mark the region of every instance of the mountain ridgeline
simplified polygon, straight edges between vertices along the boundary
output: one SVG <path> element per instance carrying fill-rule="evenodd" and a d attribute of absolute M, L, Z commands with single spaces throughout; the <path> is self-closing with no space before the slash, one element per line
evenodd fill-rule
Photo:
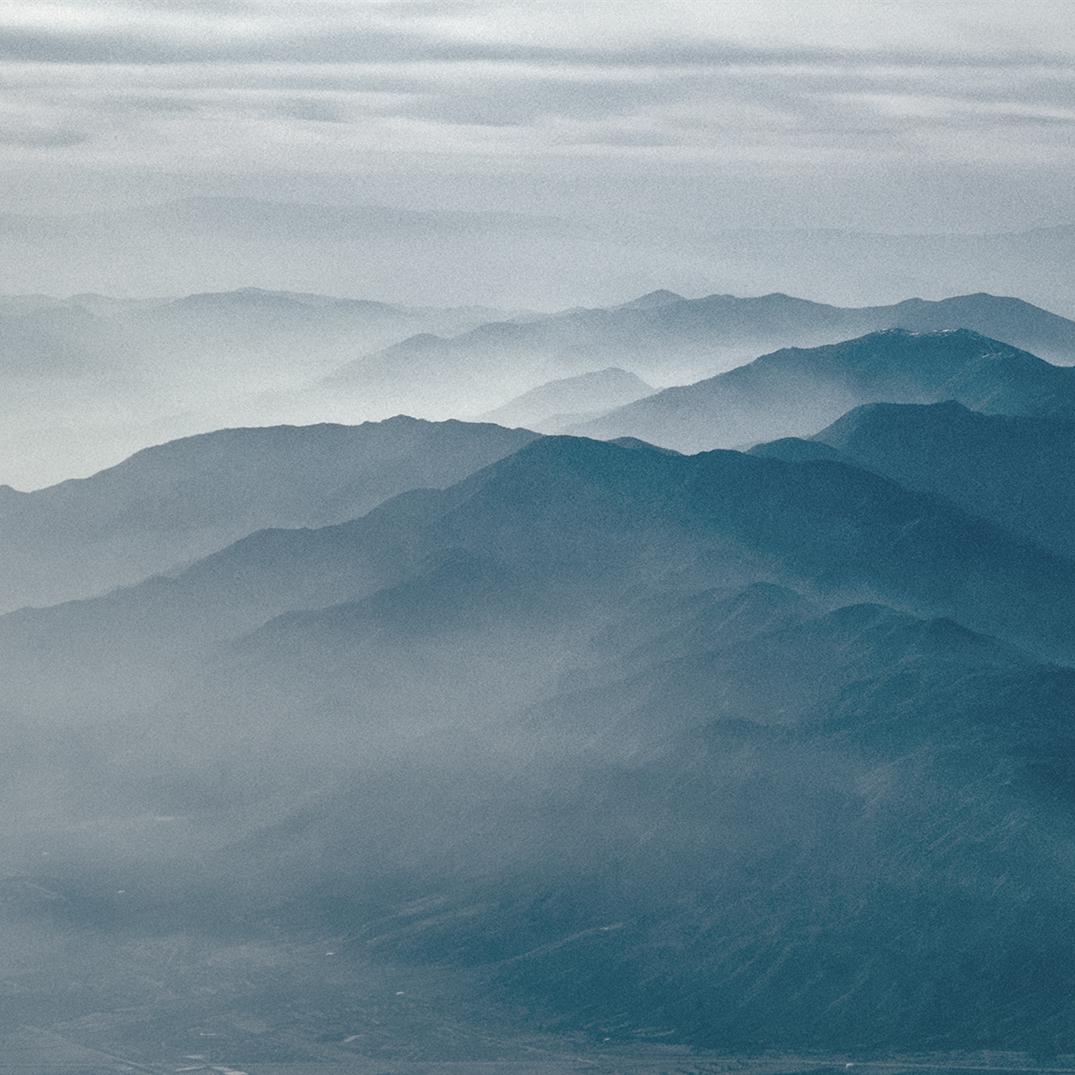
<path fill-rule="evenodd" d="M 533 1071 L 693 1071 L 754 1053 L 828 1066 L 865 1062 L 982 1066 L 1065 1066 L 1075 1019 L 1074 923 L 1068 908 L 1075 872 L 1075 372 L 1021 348 L 1063 357 L 1068 323 L 1023 304 L 988 296 L 851 311 L 781 297 L 689 300 L 662 290 L 620 307 L 503 321 L 447 340 L 429 334 L 360 361 L 317 391 L 414 392 L 447 408 L 495 395 L 497 423 L 393 417 L 376 423 L 227 429 L 161 444 L 91 477 L 27 493 L 0 486 L 2 719 L 0 927 L 11 940 L 0 1042 L 70 1041 L 144 1068 L 233 1070 L 498 1065 L 513 1057 Z M 678 369 L 714 362 L 716 337 L 731 351 L 777 340 L 791 345 L 690 385 L 652 392 Z"/>
<path fill-rule="evenodd" d="M 599 415 L 653 393 L 654 389 L 632 373 L 618 368 L 610 368 L 552 381 L 535 388 L 481 416 L 482 420 L 510 427 L 523 426 L 549 433 L 559 432 L 566 426 Z"/>
<path fill-rule="evenodd" d="M 927 405 L 880 403 L 856 408 L 808 440 L 789 439 L 756 446 L 754 453 L 796 460 L 811 458 L 845 462 L 882 474 L 909 488 L 933 493 L 1067 556 L 1075 556 L 1075 481 L 1075 419 L 980 413 L 951 401 Z"/>
<path fill-rule="evenodd" d="M 831 423 L 852 407 L 873 402 L 923 403 L 953 400 L 986 413 L 1075 417 L 1075 369 L 1057 367 L 1029 353 L 965 329 L 920 334 L 898 328 L 823 347 L 782 349 L 718 376 L 685 386 L 670 388 L 570 429 L 578 434 L 606 438 L 632 436 L 686 452 L 718 447 L 737 447 L 782 436 L 806 436 Z"/>
<path fill-rule="evenodd" d="M 495 392 L 504 399 L 547 381 L 573 377 L 605 367 L 624 366 L 651 384 L 680 384 L 730 369 L 776 347 L 831 344 L 864 334 L 893 329 L 929 332 L 967 328 L 1066 363 L 1075 362 L 1075 323 L 1017 300 L 987 295 L 971 295 L 937 301 L 913 300 L 885 307 L 839 308 L 779 294 L 745 298 L 720 294 L 692 300 L 667 292 L 657 292 L 618 307 L 571 310 L 555 315 L 489 323 L 448 339 L 428 332 L 352 361 L 327 377 L 319 397 L 373 402 L 438 418 L 459 413 Z"/>
<path fill-rule="evenodd" d="M 0 297 L 0 392 L 0 481 L 27 489 L 113 464 L 144 445 L 223 427 L 377 420 L 403 413 L 431 419 L 470 418 L 499 410 L 507 401 L 559 381 L 495 420 L 555 432 L 646 395 L 649 385 L 682 384 L 711 376 L 775 348 L 827 344 L 892 327 L 921 332 L 967 328 L 1062 364 L 1075 362 L 1075 322 L 1016 299 L 980 294 L 859 308 L 838 307 L 777 294 L 748 297 L 713 295 L 693 300 L 662 290 L 613 307 L 570 309 L 551 313 L 473 306 L 409 306 L 305 292 L 243 288 L 156 299 L 118 299 L 88 292 L 64 298 L 35 295 Z"/>
<path fill-rule="evenodd" d="M 86 479 L 68 481 L 29 493 L 10 492 L 0 502 L 0 536 L 6 553 L 0 571 L 0 608 L 29 604 L 50 604 L 131 583 L 223 548 L 244 535 L 269 526 L 289 527 L 312 526 L 347 520 L 406 489 L 446 486 L 527 444 L 536 434 L 487 425 L 456 422 L 432 423 L 399 416 L 386 422 L 350 426 L 277 427 L 223 430 L 145 449 L 118 465 Z"/>

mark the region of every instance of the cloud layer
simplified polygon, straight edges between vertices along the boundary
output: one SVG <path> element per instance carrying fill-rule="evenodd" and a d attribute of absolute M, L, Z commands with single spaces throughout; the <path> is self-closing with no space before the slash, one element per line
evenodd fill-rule
<path fill-rule="evenodd" d="M 779 3 L 635 2 L 339 2 L 311 0 L 300 5 L 263 0 L 162 0 L 152 4 L 9 0 L 0 16 L 0 161 L 14 191 L 36 189 L 54 198 L 59 174 L 76 187 L 96 175 L 127 176 L 127 192 L 137 201 L 140 174 L 168 175 L 195 190 L 285 176 L 299 183 L 321 176 L 413 175 L 419 187 L 438 176 L 520 174 L 536 178 L 605 175 L 621 187 L 634 176 L 735 174 L 747 182 L 786 184 L 800 175 L 814 185 L 826 173 L 845 192 L 866 172 L 873 176 L 867 194 L 882 206 L 885 169 L 898 184 L 983 167 L 998 176 L 998 211 L 1030 173 L 1038 201 L 1047 206 L 1052 178 L 1069 167 L 1075 154 L 1075 75 L 1072 27 L 1058 4 Z M 821 221 L 840 223 L 835 200 Z M 1065 195 L 1056 191 L 1057 211 L 1066 211 Z"/>

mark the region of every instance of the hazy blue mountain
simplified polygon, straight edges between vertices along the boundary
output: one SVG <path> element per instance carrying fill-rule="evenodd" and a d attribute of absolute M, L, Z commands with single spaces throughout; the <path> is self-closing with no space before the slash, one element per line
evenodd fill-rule
<path fill-rule="evenodd" d="M 1075 371 L 1053 365 L 1016 348 L 967 330 L 916 334 L 898 328 L 821 348 L 790 348 L 762 356 L 750 364 L 695 384 L 667 389 L 574 428 L 579 434 L 610 438 L 630 435 L 681 450 L 692 451 L 815 432 L 853 407 L 871 402 L 926 403 L 953 399 L 971 408 L 991 413 L 1075 417 Z"/>
<path fill-rule="evenodd" d="M 666 247 L 674 243 L 676 260 L 693 261 L 695 272 L 664 277 L 678 281 L 698 279 L 698 263 L 704 261 L 709 288 L 745 293 L 791 291 L 844 305 L 869 306 L 888 303 L 912 294 L 934 297 L 980 291 L 1018 296 L 1071 317 L 1075 312 L 1065 281 L 1065 266 L 1075 252 L 1075 227 L 1069 225 L 982 234 L 891 234 L 828 228 L 766 229 L 705 229 L 693 221 L 664 224 Z"/>
<path fill-rule="evenodd" d="M 754 613 L 743 620 L 722 619 L 716 631 L 675 630 L 672 651 L 634 649 L 618 667 L 620 675 L 615 683 L 568 692 L 532 714 L 535 722 L 564 721 L 566 733 L 597 737 L 601 749 L 613 753 L 632 751 L 715 721 L 745 722 L 767 726 L 787 726 L 828 717 L 839 706 L 848 687 L 902 672 L 915 680 L 914 691 L 953 689 L 953 680 L 979 670 L 1021 672 L 1035 663 L 1020 651 L 943 619 L 919 619 L 878 604 L 846 606 L 822 615 L 803 597 L 785 589 L 759 595 L 757 584 L 723 601 Z"/>
<path fill-rule="evenodd" d="M 966 509 L 1027 536 L 1043 546 L 1071 556 L 1075 550 L 1075 420 L 980 414 L 953 402 L 928 405 L 870 404 L 852 411 L 808 441 L 779 441 L 756 448 L 756 452 L 799 460 L 810 455 L 840 459 L 888 476 L 905 486 L 944 496 Z"/>
<path fill-rule="evenodd" d="M 687 301 L 684 296 L 666 289 L 658 289 L 640 296 L 621 305 L 621 309 L 652 309 L 677 303 Z"/>
<path fill-rule="evenodd" d="M 1060 364 L 1075 364 L 1075 322 L 1016 298 L 977 293 L 934 301 L 912 298 L 888 307 L 869 308 L 863 311 L 865 317 L 878 317 L 878 328 L 902 328 L 916 332 L 932 332 L 964 327 L 988 337 L 1002 341 Z M 883 324 L 890 316 L 892 324 Z"/>
<path fill-rule="evenodd" d="M 596 275 L 605 258 L 578 226 L 548 215 L 489 211 L 420 210 L 368 204 L 337 205 L 237 197 L 191 197 L 163 203 L 108 211 L 54 215 L 0 213 L 0 233 L 12 262 L 22 262 L 22 272 L 0 273 L 0 288 L 6 290 L 103 291 L 125 294 L 185 294 L 195 290 L 228 291 L 253 281 L 270 280 L 294 291 L 402 296 L 403 302 L 458 304 L 473 302 L 510 307 L 566 303 L 587 272 Z M 568 248 L 572 251 L 573 279 L 552 296 L 534 284 L 548 275 L 544 267 Z M 173 252 L 169 259 L 158 256 L 164 244 Z M 523 274 L 522 266 L 534 265 L 535 272 Z"/>
<path fill-rule="evenodd" d="M 338 364 L 343 355 L 381 347 L 422 331 L 449 333 L 465 331 L 504 312 L 482 307 L 431 308 L 394 305 L 382 302 L 247 287 L 231 291 L 194 294 L 170 301 L 125 311 L 124 323 L 164 357 L 176 351 L 188 356 L 200 349 L 235 361 L 244 356 L 257 357 L 263 366 L 269 362 L 289 365 L 294 383 L 299 372 L 311 377 Z"/>
<path fill-rule="evenodd" d="M 1075 311 L 1064 282 L 1065 266 L 1075 250 L 1075 226 L 1062 226 L 986 234 L 879 234 L 837 229 L 743 230 L 701 234 L 679 233 L 683 252 L 701 252 L 720 268 L 721 277 L 749 290 L 801 288 L 807 279 L 817 294 L 845 304 L 873 304 L 906 294 L 948 295 L 969 291 L 986 290 L 996 294 L 1015 294 L 1071 317 Z"/>
<path fill-rule="evenodd" d="M 107 377 L 115 374 L 123 361 L 131 358 L 129 342 L 110 322 L 78 306 L 47 305 L 36 309 L 0 314 L 0 377 L 6 382 L 13 377 L 32 378 L 55 376 Z"/>
<path fill-rule="evenodd" d="M 532 713 L 552 757 L 563 763 L 564 741 L 584 744 L 584 761 L 554 783 L 554 761 L 513 782 L 520 802 L 510 822 L 527 852 L 489 876 L 480 866 L 467 874 L 468 846 L 450 860 L 458 872 L 446 887 L 426 884 L 419 866 L 413 894 L 439 892 L 438 920 L 411 931 L 400 912 L 366 928 L 366 944 L 426 960 L 471 960 L 492 970 L 497 989 L 539 1009 L 551 1025 L 585 1026 L 597 1034 L 661 1034 L 716 1045 L 758 1048 L 774 1038 L 803 1047 L 894 1050 L 918 1042 L 939 1049 L 1015 1042 L 1044 1053 L 1063 1047 L 1071 969 L 1062 955 L 1073 935 L 1061 904 L 1070 873 L 1070 714 L 1075 688 L 1071 671 L 1042 667 L 946 621 L 919 621 L 887 609 L 862 605 L 645 672 L 614 687 L 559 699 Z M 481 841 L 495 838 L 506 795 L 468 813 Z M 338 838 L 326 845 L 360 863 L 362 837 Z M 463 810 L 440 810 L 445 840 Z M 337 879 L 325 887 L 338 896 L 346 887 Z"/>
<path fill-rule="evenodd" d="M 6 738 L 0 915 L 31 972 L 7 971 L 25 1004 L 51 996 L 52 1009 L 147 1058 L 190 1056 L 192 1028 L 213 1027 L 202 1054 L 255 1069 L 260 1056 L 307 1064 L 317 1041 L 382 1052 L 385 1030 L 456 1042 L 454 996 L 530 1033 L 567 1033 L 611 1049 L 640 1041 L 753 1050 L 765 1045 L 826 1055 L 871 1050 L 1018 1049 L 1045 1056 L 1064 1050 L 1072 1014 L 1071 926 L 1074 672 L 1045 660 L 1075 661 L 1075 563 L 939 497 L 831 457 L 796 462 L 725 450 L 687 457 L 642 444 L 546 436 L 443 489 L 404 492 L 357 519 L 326 527 L 261 530 L 181 570 L 90 600 L 0 616 Z M 145 1005 L 161 1003 L 164 980 L 184 1018 L 144 1031 Z M 354 1007 L 357 995 L 385 998 L 368 1020 Z M 20 1026 L 19 1006 L 0 1028 Z"/>
<path fill-rule="evenodd" d="M 212 364 L 227 363 L 232 376 L 250 377 L 243 363 L 257 358 L 264 379 L 277 364 L 288 364 L 294 382 L 333 367 L 348 353 L 381 347 L 421 331 L 458 333 L 505 314 L 489 307 L 413 307 L 356 299 L 248 287 L 230 291 L 198 293 L 178 298 L 147 300 L 117 299 L 89 292 L 68 297 L 20 296 L 0 298 L 0 352 L 3 372 L 46 375 L 57 369 L 98 375 L 123 369 L 130 375 L 148 372 L 176 376 L 169 363 L 181 359 L 188 377 Z"/>
<path fill-rule="evenodd" d="M 327 668 L 357 662 L 348 673 L 363 692 L 317 702 L 336 714 L 329 725 L 383 760 L 384 712 L 399 732 L 430 702 L 434 686 L 420 681 L 424 662 L 467 658 L 482 746 L 409 741 L 409 761 L 378 761 L 369 775 L 333 790 L 230 853 L 241 862 L 258 852 L 291 878 L 291 898 L 325 930 L 344 934 L 356 962 L 374 955 L 465 969 L 494 996 L 524 1004 L 544 1027 L 750 1049 L 776 1038 L 789 1047 L 826 1049 L 1018 1047 L 1046 1053 L 1064 1047 L 1071 970 L 1064 955 L 1072 929 L 1061 909 L 1068 880 L 1075 673 L 1034 662 L 1019 651 L 945 620 L 924 620 L 874 604 L 819 611 L 794 593 L 755 587 L 720 599 L 726 611 L 784 607 L 786 614 L 700 635 L 682 656 L 633 654 L 629 672 L 613 682 L 561 694 L 528 709 L 521 730 L 503 719 L 492 728 L 481 702 L 498 667 L 513 671 L 526 660 L 517 648 L 507 665 L 492 639 L 519 616 L 502 571 L 470 561 L 452 566 L 448 601 L 439 581 L 390 598 L 281 620 L 248 642 L 276 660 L 301 652 L 321 685 Z M 438 713 L 461 721 L 463 683 L 434 664 L 433 683 L 447 689 Z M 311 737 L 310 709 L 293 682 L 287 704 Z M 461 596 L 488 617 L 480 626 L 451 618 Z M 282 672 L 254 707 L 264 721 L 264 701 L 288 682 Z M 443 731 L 424 721 L 423 737 Z"/>
<path fill-rule="evenodd" d="M 325 404 L 306 412 L 285 394 L 338 365 L 345 357 L 396 341 L 420 331 L 460 332 L 506 312 L 480 307 L 439 308 L 403 306 L 313 294 L 246 288 L 234 291 L 196 294 L 176 299 L 124 300 L 88 293 L 65 298 L 28 297 L 0 303 L 0 414 L 0 479 L 22 487 L 40 487 L 77 472 L 81 476 L 115 462 L 146 444 L 228 426 L 311 423 L 335 419 L 347 424 L 397 413 L 349 404 L 335 409 Z"/>
<path fill-rule="evenodd" d="M 264 279 L 296 290 L 400 296 L 403 301 L 455 303 L 477 300 L 494 306 L 554 308 L 582 301 L 591 306 L 614 302 L 618 295 L 667 282 L 681 291 L 755 294 L 810 289 L 809 297 L 859 306 L 893 302 L 910 294 L 941 296 L 980 290 L 1015 295 L 1074 316 L 1065 270 L 1075 254 L 1075 231 L 1071 225 L 997 234 L 882 234 L 831 229 L 716 228 L 674 212 L 646 221 L 624 220 L 619 212 L 564 219 L 548 215 L 440 212 L 361 204 L 339 205 L 273 201 L 238 197 L 194 197 L 161 204 L 108 212 L 39 216 L 0 212 L 0 230 L 9 258 L 0 286 L 4 291 L 107 291 L 123 294 L 183 294 L 198 289 L 226 290 Z M 158 257 L 163 243 L 170 246 L 171 258 Z"/>
<path fill-rule="evenodd" d="M 749 449 L 750 453 L 761 457 L 782 459 L 786 461 L 798 463 L 818 460 L 822 461 L 851 463 L 849 459 L 843 457 L 839 451 L 820 440 L 789 436 L 755 445 Z"/>
<path fill-rule="evenodd" d="M 279 614 L 363 600 L 426 572 L 450 553 L 474 557 L 517 580 L 519 608 L 547 609 L 548 631 L 579 644 L 622 608 L 623 592 L 690 594 L 757 581 L 781 583 L 831 601 L 880 601 L 998 635 L 1044 657 L 1070 659 L 1075 653 L 1069 625 L 1075 602 L 1075 564 L 930 495 L 909 491 L 881 477 L 845 464 L 811 461 L 800 465 L 725 451 L 687 457 L 572 438 L 544 438 L 443 492 L 414 492 L 390 501 L 354 522 L 312 530 L 268 530 L 253 535 L 179 572 L 90 600 L 0 617 L 0 642 L 8 659 L 10 681 L 65 692 L 96 664 L 130 652 L 132 667 L 148 661 L 150 689 L 161 669 L 214 650 Z M 251 682 L 304 674 L 277 655 Z M 291 650 L 298 655 L 312 649 L 300 634 L 315 629 L 312 620 L 301 620 Z M 105 679 L 79 688 L 110 694 L 116 687 Z M 39 679 L 43 667 L 55 669 L 48 684 Z"/>
<path fill-rule="evenodd" d="M 817 615 L 822 607 L 787 586 L 761 581 L 742 586 L 719 587 L 685 595 L 675 590 L 635 602 L 604 631 L 594 636 L 586 652 L 586 670 L 578 676 L 560 684 L 565 689 L 629 678 L 644 668 L 693 653 L 719 648 Z"/>
<path fill-rule="evenodd" d="M 0 607 L 54 603 L 132 582 L 220 549 L 242 536 L 265 527 L 321 526 L 359 516 L 380 502 L 411 488 L 447 486 L 532 441 L 534 434 L 487 424 L 431 423 L 401 416 L 378 423 L 222 430 L 145 449 L 120 464 L 85 479 L 67 481 L 32 493 L 0 495 L 0 538 L 6 551 L 0 571 Z"/>
<path fill-rule="evenodd" d="M 911 491 L 853 466 L 815 461 L 799 464 L 722 451 L 687 457 L 627 449 L 574 438 L 544 438 L 446 492 L 439 504 L 427 499 L 424 540 L 408 539 L 408 546 L 428 557 L 450 549 L 489 559 L 541 587 L 547 601 L 560 601 L 565 617 L 619 607 L 623 586 L 640 595 L 649 587 L 684 595 L 753 581 L 780 582 L 828 600 L 877 600 L 932 616 L 948 616 L 973 629 L 992 632 L 1053 658 L 1075 654 L 1065 617 L 1075 598 L 1075 564 L 935 497 Z M 391 531 L 390 517 L 398 509 L 412 520 L 417 502 L 407 497 L 397 506 L 391 502 L 355 525 Z"/>
<path fill-rule="evenodd" d="M 525 427 L 546 432 L 557 432 L 565 426 L 589 416 L 600 414 L 653 393 L 654 389 L 632 373 L 615 367 L 553 381 L 533 389 L 482 415 L 480 419 L 510 427 Z"/>
<path fill-rule="evenodd" d="M 966 328 L 1061 362 L 1075 362 L 1075 323 L 1016 299 L 979 294 L 934 301 L 915 299 L 884 307 L 843 308 L 778 294 L 750 297 L 713 295 L 691 301 L 668 292 L 658 292 L 609 309 L 575 309 L 547 317 L 488 324 L 449 339 L 426 333 L 357 359 L 334 374 L 330 382 L 339 392 L 365 390 L 378 394 L 406 388 L 421 393 L 412 406 L 438 406 L 434 389 L 422 386 L 422 379 L 438 380 L 451 399 L 484 398 L 483 385 L 496 389 L 576 375 L 603 365 L 630 367 L 651 383 L 681 382 L 708 376 L 778 347 L 827 344 L 894 327 L 919 332 Z"/>

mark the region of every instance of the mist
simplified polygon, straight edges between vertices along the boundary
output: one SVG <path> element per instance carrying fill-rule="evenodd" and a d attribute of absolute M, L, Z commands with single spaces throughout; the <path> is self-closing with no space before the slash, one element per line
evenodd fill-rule
<path fill-rule="evenodd" d="M 1073 1070 L 1075 838 L 1075 355 L 1072 28 L 1060 5 L 774 4 L 348 3 L 15 1 L 0 13 L 0 942 L 0 1073 L 214 1072 L 218 1075 L 663 1073 L 948 1070 L 1026 1075 Z"/>

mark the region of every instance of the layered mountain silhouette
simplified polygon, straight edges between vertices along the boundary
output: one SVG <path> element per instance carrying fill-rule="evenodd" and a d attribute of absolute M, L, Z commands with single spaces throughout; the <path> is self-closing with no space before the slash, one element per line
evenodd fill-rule
<path fill-rule="evenodd" d="M 776 294 L 751 299 L 719 294 L 691 300 L 664 290 L 609 308 L 575 308 L 547 316 L 471 306 L 408 306 L 303 292 L 250 288 L 200 292 L 177 298 L 124 300 L 87 292 L 63 299 L 29 295 L 0 302 L 4 428 L 2 480 L 22 488 L 45 485 L 71 473 L 71 457 L 86 475 L 123 457 L 142 445 L 227 426 L 379 419 L 401 412 L 439 419 L 481 414 L 545 383 L 624 366 L 651 384 L 681 383 L 708 376 L 776 347 L 827 343 L 894 326 L 920 331 L 966 327 L 1059 362 L 1072 361 L 1073 323 L 1021 301 L 982 294 L 859 309 L 837 307 Z M 606 410 L 628 401 L 625 392 L 616 391 L 580 411 Z"/>
<path fill-rule="evenodd" d="M 419 331 L 460 332 L 504 313 L 492 309 L 410 307 L 304 293 L 245 288 L 234 291 L 196 294 L 174 299 L 122 300 L 88 293 L 62 299 L 34 295 L 0 304 L 0 479 L 20 487 L 38 487 L 70 475 L 76 466 L 83 475 L 110 464 L 146 444 L 226 426 L 315 422 L 334 417 L 345 423 L 397 413 L 352 406 L 306 414 L 278 397 L 335 367 L 348 355 L 383 346 Z"/>
<path fill-rule="evenodd" d="M 626 365 L 646 380 L 657 384 L 697 379 L 736 365 L 777 347 L 826 344 L 892 328 L 921 332 L 966 328 L 1060 362 L 1075 362 L 1075 323 L 1021 301 L 982 294 L 932 301 L 914 299 L 884 307 L 842 308 L 777 294 L 746 298 L 719 294 L 690 301 L 668 292 L 659 292 L 609 309 L 576 309 L 554 316 L 488 324 L 449 339 L 428 333 L 400 342 L 382 352 L 359 358 L 333 375 L 330 384 L 340 392 L 366 390 L 379 394 L 404 389 L 424 393 L 411 406 L 445 406 L 465 390 L 480 399 L 483 383 L 502 390 L 529 379 L 532 384 L 607 366 Z M 423 388 L 423 380 L 451 393 L 439 402 L 432 388 Z"/>
<path fill-rule="evenodd" d="M 525 427 L 551 433 L 591 416 L 595 416 L 653 393 L 654 389 L 632 373 L 618 368 L 609 368 L 553 381 L 533 389 L 482 415 L 482 420 L 510 427 Z"/>
<path fill-rule="evenodd" d="M 198 349 L 216 355 L 258 355 L 262 361 L 305 363 L 307 376 L 334 365 L 341 354 L 383 346 L 418 331 L 460 332 L 498 315 L 499 311 L 482 307 L 430 308 L 292 292 L 273 291 L 249 287 L 232 291 L 203 293 L 123 311 L 123 322 L 130 331 L 155 342 L 163 357 L 176 350 L 185 355 Z"/>
<path fill-rule="evenodd" d="M 60 299 L 48 296 L 8 297 L 0 305 L 0 343 L 5 357 L 4 372 L 40 377 L 55 372 L 113 373 L 127 366 L 127 373 L 172 373 L 168 364 L 179 359 L 197 370 L 208 362 L 225 363 L 238 385 L 249 375 L 242 362 L 257 356 L 265 372 L 278 364 L 289 363 L 295 376 L 310 376 L 337 363 L 341 354 L 383 346 L 419 331 L 461 332 L 502 315 L 501 311 L 483 307 L 412 307 L 365 300 L 248 287 L 230 291 L 199 293 L 173 299 L 125 300 L 87 293 Z"/>
<path fill-rule="evenodd" d="M 273 427 L 225 430 L 175 441 L 139 452 L 122 463 L 86 479 L 73 480 L 30 493 L 0 495 L 0 538 L 6 551 L 0 571 L 0 607 L 49 603 L 111 589 L 203 556 L 265 526 L 316 526 L 346 520 L 407 489 L 446 486 L 531 442 L 535 434 L 486 424 L 434 423 L 399 416 L 383 422 L 349 426 Z"/>
<path fill-rule="evenodd" d="M 502 1063 L 514 1040 L 526 1066 L 662 1071 L 754 1052 L 794 1067 L 945 1053 L 952 1065 L 1065 1067 L 1075 1013 L 1070 893 L 1075 882 L 1075 545 L 1071 537 L 1075 372 L 967 328 L 923 326 L 771 353 L 725 375 L 640 398 L 585 426 L 608 440 L 404 417 L 360 425 L 228 429 L 152 447 L 93 477 L 27 493 L 0 485 L 6 600 L 59 602 L 0 614 L 3 726 L 0 927 L 8 944 L 0 1041 L 88 1042 L 127 1067 L 287 1068 Z M 562 364 L 558 380 L 510 404 L 549 424 L 589 392 L 646 391 L 636 377 L 594 363 L 604 328 L 568 358 L 572 319 L 594 326 L 684 316 L 680 296 L 659 291 L 620 308 L 495 326 L 494 340 L 544 323 L 545 343 L 500 379 L 511 354 L 490 344 L 483 393 Z M 461 398 L 472 389 L 434 338 L 410 372 L 416 392 Z M 245 294 L 251 320 L 305 318 L 320 299 Z M 210 295 L 165 316 L 199 319 Z M 761 307 L 806 317 L 793 299 Z M 751 451 L 678 449 L 753 443 Z"/>
<path fill-rule="evenodd" d="M 597 629 L 593 618 L 615 608 L 622 588 L 691 591 L 758 581 L 778 582 L 837 601 L 879 601 L 930 616 L 948 616 L 968 628 L 992 633 L 1045 658 L 1069 659 L 1075 652 L 1068 625 L 1075 599 L 1075 564 L 934 496 L 911 491 L 856 467 L 821 461 L 794 463 L 724 451 L 688 457 L 573 438 L 547 438 L 531 444 L 446 491 L 406 493 L 356 521 L 314 530 L 263 530 L 184 570 L 97 598 L 0 618 L 0 636 L 13 671 L 24 657 L 34 677 L 43 664 L 56 670 L 52 687 L 67 680 L 59 671 L 65 655 L 78 655 L 73 667 L 88 667 L 126 651 L 158 661 L 205 653 L 281 613 L 365 598 L 428 571 L 450 553 L 463 553 L 518 579 L 520 611 L 551 606 L 560 631 Z M 296 653 L 309 649 L 296 638 Z"/>
<path fill-rule="evenodd" d="M 229 831 L 226 847 L 198 853 L 219 864 L 218 899 L 257 910 L 277 934 L 300 929 L 331 937 L 341 983 L 372 959 L 456 973 L 487 1002 L 524 1006 L 533 1025 L 623 1040 L 643 1038 L 754 1050 L 767 1041 L 805 1050 L 1017 1048 L 1048 1054 L 1063 1047 L 1071 1011 L 1068 890 L 1075 673 L 1041 657 L 1074 657 L 1075 564 L 953 506 L 846 463 L 715 452 L 691 456 L 554 436 L 536 441 L 449 489 L 409 493 L 339 527 L 258 533 L 181 573 L 102 598 L 0 619 L 10 698 L 24 704 L 20 641 L 79 697 L 79 720 L 94 712 L 100 744 L 126 733 L 121 786 L 135 804 L 167 798 L 182 815 L 196 807 Z M 98 683 L 101 665 L 171 671 L 124 691 L 135 712 L 117 717 L 115 685 Z M 67 794 L 98 795 L 82 776 Z M 150 778 L 138 753 L 152 744 Z M 227 780 L 212 781 L 222 756 Z"/>
<path fill-rule="evenodd" d="M 779 437 L 808 435 L 831 423 L 854 406 L 875 402 L 922 403 L 955 400 L 973 409 L 995 414 L 1075 416 L 1075 375 L 1070 368 L 1057 367 L 1026 352 L 965 329 L 920 334 L 896 329 L 820 348 L 789 348 L 760 357 L 748 365 L 691 385 L 667 389 L 572 429 L 579 434 L 609 438 L 632 436 L 687 452 L 732 446 Z"/>

